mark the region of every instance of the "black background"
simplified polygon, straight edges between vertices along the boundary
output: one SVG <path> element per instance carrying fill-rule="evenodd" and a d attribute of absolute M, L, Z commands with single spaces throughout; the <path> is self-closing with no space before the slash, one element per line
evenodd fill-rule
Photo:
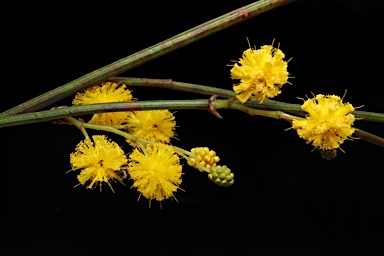
<path fill-rule="evenodd" d="M 220 254 L 261 255 L 379 255 L 383 252 L 384 198 L 383 149 L 361 140 L 348 141 L 341 146 L 347 153 L 339 152 L 337 158 L 331 161 L 324 160 L 292 130 L 283 131 L 290 126 L 286 121 L 250 116 L 234 110 L 221 110 L 222 121 L 202 110 L 180 110 L 176 112 L 178 140 L 173 140 L 173 144 L 186 149 L 205 145 L 216 151 L 224 164 L 228 165 L 235 174 L 235 186 L 228 188 L 216 186 L 202 173 L 184 164 L 182 190 L 175 195 L 179 202 L 168 200 L 160 204 L 154 201 L 149 209 L 147 200 L 142 198 L 137 202 L 138 192 L 130 188 L 132 182 L 114 186 L 115 194 L 105 185 L 102 192 L 77 186 L 76 172 L 65 173 L 70 169 L 69 156 L 83 135 L 73 127 L 44 123 L 2 128 L 0 134 L 3 148 L 1 160 L 1 235 L 0 250 L 3 255 L 119 255 L 161 253 L 188 255 L 216 255 Z M 124 76 L 168 79 L 230 89 L 233 83 L 229 75 L 231 60 L 237 60 L 248 46 L 246 38 L 257 47 L 275 42 L 290 60 L 288 68 L 293 85 L 285 85 L 276 100 L 293 103 L 302 103 L 297 98 L 314 93 L 343 95 L 348 88 L 345 100 L 356 106 L 364 105 L 363 110 L 383 113 L 382 94 L 383 81 L 382 18 L 384 10 L 382 1 L 338 1 L 299 1 L 260 15 L 126 72 Z M 80 6 L 57 2 L 53 4 L 9 6 L 3 47 L 6 67 L 1 93 L 3 111 L 110 63 L 251 2 L 224 0 L 215 5 L 188 1 L 159 1 L 149 4 L 145 0 L 123 5 L 105 1 L 102 5 Z M 161 89 L 132 88 L 134 97 L 143 100 L 208 98 L 204 96 Z M 382 124 L 357 120 L 355 126 L 383 137 Z M 131 149 L 119 137 L 110 135 L 128 153 Z M 71 97 L 54 105 L 71 105 Z"/>

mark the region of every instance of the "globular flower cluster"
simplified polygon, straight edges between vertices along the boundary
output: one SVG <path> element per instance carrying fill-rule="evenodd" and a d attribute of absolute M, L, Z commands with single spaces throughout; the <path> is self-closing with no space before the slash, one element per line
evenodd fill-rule
<path fill-rule="evenodd" d="M 163 143 L 169 143 L 171 138 L 175 136 L 174 131 L 176 124 L 174 115 L 168 110 L 151 110 L 149 111 L 137 111 L 129 112 L 125 122 L 127 123 L 127 129 L 129 133 L 137 137 L 147 140 Z M 136 146 L 136 143 L 130 140 L 126 140 L 133 146 Z"/>
<path fill-rule="evenodd" d="M 196 155 L 195 156 L 188 159 L 188 163 L 190 166 L 194 166 L 196 168 L 201 171 L 203 171 L 204 170 L 200 167 L 206 167 L 204 168 L 210 169 L 215 166 L 220 160 L 221 159 L 217 156 L 215 151 L 211 150 L 207 147 L 199 147 L 191 149 L 191 152 Z"/>
<path fill-rule="evenodd" d="M 289 74 L 287 70 L 287 62 L 282 59 L 286 56 L 281 50 L 269 45 L 261 46 L 261 49 L 247 49 L 243 54 L 239 61 L 239 64 L 236 63 L 231 70 L 231 79 L 240 79 L 240 84 L 233 86 L 234 91 L 236 94 L 236 98 L 243 103 L 245 102 L 253 95 L 252 100 L 258 100 L 261 104 L 268 98 L 272 98 L 281 93 L 281 87 L 288 82 Z"/>
<path fill-rule="evenodd" d="M 333 150 L 339 148 L 341 144 L 353 134 L 355 130 L 351 127 L 355 120 L 355 118 L 353 114 L 354 108 L 350 103 L 343 103 L 341 97 L 334 95 L 327 95 L 317 94 L 314 98 L 306 100 L 302 106 L 302 109 L 308 113 L 306 118 L 302 120 L 294 120 L 292 123 L 293 128 L 297 131 L 298 135 L 317 148 L 324 150 Z"/>
<path fill-rule="evenodd" d="M 133 100 L 132 95 L 130 90 L 128 90 L 124 84 L 119 84 L 111 82 L 107 82 L 97 85 L 86 89 L 82 92 L 77 93 L 72 103 L 75 105 L 85 105 L 102 103 L 125 102 L 130 102 Z M 88 123 L 92 124 L 105 125 L 120 125 L 126 121 L 129 112 L 110 112 L 106 113 L 100 113 L 94 114 L 92 118 Z"/>
<path fill-rule="evenodd" d="M 118 173 L 121 167 L 127 164 L 127 158 L 123 151 L 118 144 L 112 141 L 108 140 L 106 136 L 100 135 L 96 135 L 92 137 L 93 141 L 86 139 L 80 142 L 76 147 L 76 151 L 70 154 L 70 162 L 73 170 L 81 169 L 80 173 L 77 177 L 80 183 L 84 186 L 87 181 L 91 181 L 87 187 L 88 188 L 93 188 L 98 185 L 100 185 L 100 190 L 103 182 L 107 183 L 112 188 L 109 180 L 116 180 L 122 182 L 122 179 Z"/>
<path fill-rule="evenodd" d="M 182 173 L 182 167 L 180 164 L 178 155 L 176 155 L 174 151 L 170 146 L 162 144 L 157 144 L 153 145 L 147 145 L 144 152 L 141 150 L 136 148 L 130 155 L 128 169 L 130 177 L 134 180 L 133 186 L 137 188 L 140 193 L 146 198 L 150 200 L 155 199 L 159 201 L 170 198 L 177 190 L 182 181 L 181 177 Z"/>

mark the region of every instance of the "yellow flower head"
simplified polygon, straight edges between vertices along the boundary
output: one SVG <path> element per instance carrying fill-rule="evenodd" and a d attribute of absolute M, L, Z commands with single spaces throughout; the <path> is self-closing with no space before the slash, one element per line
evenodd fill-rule
<path fill-rule="evenodd" d="M 159 201 L 170 198 L 179 187 L 181 183 L 182 167 L 179 162 L 179 158 L 171 147 L 163 144 L 146 145 L 146 152 L 144 153 L 136 147 L 130 155 L 129 160 L 128 171 L 130 176 L 134 181 L 133 186 L 137 188 L 140 193 L 149 200 L 155 199 Z"/>
<path fill-rule="evenodd" d="M 109 181 L 110 179 L 122 182 L 122 178 L 117 174 L 121 167 L 127 164 L 127 158 L 122 149 L 114 141 L 107 140 L 106 136 L 100 135 L 92 136 L 93 142 L 89 139 L 80 142 L 76 147 L 76 152 L 70 154 L 70 162 L 73 170 L 82 169 L 80 173 L 77 177 L 81 185 L 84 185 L 87 181 L 91 181 L 87 188 L 92 188 L 99 184 L 101 190 L 102 182 L 106 182 L 111 188 L 113 190 Z"/>
<path fill-rule="evenodd" d="M 176 125 L 175 118 L 172 113 L 168 110 L 151 110 L 147 111 L 139 111 L 129 112 L 128 116 L 126 120 L 129 133 L 135 136 L 140 138 L 157 142 L 166 143 L 170 143 L 170 138 L 174 136 L 174 130 Z M 127 140 L 132 146 L 136 146 L 134 142 Z"/>
<path fill-rule="evenodd" d="M 302 109 L 310 114 L 303 120 L 295 120 L 292 122 L 293 128 L 297 130 L 298 135 L 317 148 L 324 150 L 331 150 L 339 148 L 342 143 L 353 134 L 355 130 L 351 126 L 356 118 L 350 112 L 354 111 L 354 107 L 348 103 L 342 103 L 342 99 L 335 95 L 328 95 L 326 96 L 319 94 L 314 98 L 306 100 L 302 106 Z"/>
<path fill-rule="evenodd" d="M 270 45 L 266 45 L 257 50 L 250 48 L 245 51 L 239 61 L 240 65 L 236 63 L 231 70 L 231 79 L 240 79 L 240 84 L 233 86 L 234 91 L 236 94 L 236 98 L 243 103 L 247 101 L 253 94 L 254 96 L 251 100 L 259 100 L 261 104 L 268 98 L 272 98 L 280 94 L 282 85 L 288 82 L 287 62 L 282 60 L 285 56 L 281 50 Z"/>
<path fill-rule="evenodd" d="M 106 82 L 86 89 L 81 93 L 77 93 L 73 101 L 73 105 L 85 105 L 102 103 L 123 102 L 132 102 L 132 95 L 130 90 L 128 90 L 124 84 L 119 84 L 110 82 Z M 107 113 L 100 113 L 94 114 L 92 118 L 88 123 L 92 124 L 107 125 L 121 125 L 126 119 L 128 115 L 128 112 L 109 112 Z"/>

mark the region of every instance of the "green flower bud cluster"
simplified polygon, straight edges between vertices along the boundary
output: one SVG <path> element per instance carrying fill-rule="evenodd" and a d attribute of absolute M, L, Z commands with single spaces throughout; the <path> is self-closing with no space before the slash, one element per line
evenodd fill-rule
<path fill-rule="evenodd" d="M 220 186 L 224 186 L 226 187 L 230 186 L 234 184 L 234 175 L 229 168 L 225 165 L 222 166 L 218 165 L 217 166 L 211 167 L 210 172 L 208 175 L 208 178 L 215 183 Z"/>

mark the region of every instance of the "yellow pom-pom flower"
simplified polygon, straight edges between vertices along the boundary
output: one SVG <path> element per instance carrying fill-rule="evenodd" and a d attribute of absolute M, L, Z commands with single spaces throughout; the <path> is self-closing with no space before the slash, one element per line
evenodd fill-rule
<path fill-rule="evenodd" d="M 215 166 L 220 160 L 221 159 L 217 156 L 215 151 L 211 150 L 207 147 L 199 147 L 191 149 L 191 152 L 196 155 L 195 156 L 189 158 L 188 163 L 190 166 L 194 166 L 196 168 L 201 171 L 203 171 L 203 170 L 200 166 L 210 169 Z"/>
<path fill-rule="evenodd" d="M 144 139 L 162 143 L 169 143 L 171 138 L 174 136 L 174 130 L 176 125 L 175 118 L 172 113 L 168 110 L 151 110 L 147 111 L 139 111 L 129 112 L 128 116 L 126 120 L 127 125 L 129 133 L 137 137 Z M 137 146 L 134 142 L 130 140 L 126 140 L 133 146 Z"/>
<path fill-rule="evenodd" d="M 155 199 L 159 201 L 170 198 L 179 187 L 182 181 L 181 177 L 182 173 L 182 166 L 180 165 L 178 156 L 171 147 L 163 144 L 146 145 L 146 152 L 143 152 L 136 147 L 129 156 L 129 160 L 128 171 L 130 176 L 134 181 L 133 187 L 137 188 L 140 193 L 146 198 L 150 200 Z"/>
<path fill-rule="evenodd" d="M 258 100 L 262 103 L 268 98 L 272 98 L 281 93 L 281 88 L 288 80 L 287 62 L 282 59 L 286 56 L 281 50 L 270 45 L 266 45 L 257 50 L 250 48 L 243 52 L 242 59 L 241 57 L 238 64 L 236 63 L 231 70 L 231 79 L 240 79 L 240 84 L 233 86 L 234 91 L 236 94 L 236 98 L 243 103 L 245 102 L 253 95 L 252 100 Z"/>
<path fill-rule="evenodd" d="M 123 84 L 119 84 L 111 82 L 106 82 L 99 85 L 97 85 L 86 89 L 82 92 L 77 93 L 72 103 L 75 105 L 85 105 L 102 103 L 123 102 L 132 102 L 132 95 L 130 90 Z M 109 112 L 107 113 L 100 113 L 94 114 L 92 118 L 88 123 L 92 124 L 105 125 L 121 125 L 126 119 L 128 115 L 128 112 Z"/>
<path fill-rule="evenodd" d="M 110 186 L 113 192 L 112 186 L 109 181 L 110 179 L 122 182 L 122 179 L 119 175 L 120 168 L 127 164 L 127 158 L 123 151 L 118 144 L 112 141 L 108 140 L 106 136 L 96 135 L 92 136 L 93 142 L 89 139 L 80 142 L 76 147 L 76 151 L 70 154 L 70 162 L 73 170 L 81 169 L 80 173 L 77 177 L 81 185 L 84 185 L 87 181 L 91 181 L 87 188 L 93 188 L 99 184 L 101 190 L 102 183 L 105 182 Z"/>
<path fill-rule="evenodd" d="M 292 126 L 297 132 L 299 136 L 307 141 L 307 143 L 312 143 L 313 146 L 322 150 L 331 150 L 339 148 L 341 144 L 353 134 L 355 130 L 351 127 L 355 119 L 353 114 L 354 108 L 350 103 L 343 103 L 341 97 L 334 95 L 329 95 L 325 96 L 321 94 L 317 94 L 314 98 L 306 100 L 302 106 L 302 109 L 308 113 L 306 119 L 292 121 Z"/>

